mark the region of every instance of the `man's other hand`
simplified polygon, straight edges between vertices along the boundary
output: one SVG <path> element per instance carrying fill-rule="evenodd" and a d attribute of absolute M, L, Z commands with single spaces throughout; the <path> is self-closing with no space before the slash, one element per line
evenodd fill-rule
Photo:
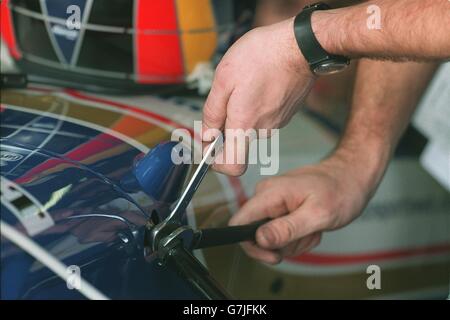
<path fill-rule="evenodd" d="M 348 161 L 340 156 L 334 156 L 318 164 L 300 168 L 289 172 L 281 176 L 268 178 L 257 184 L 255 195 L 230 219 L 230 225 L 241 225 L 269 218 L 274 219 L 257 229 L 256 243 L 244 242 L 243 247 L 249 256 L 266 263 L 273 264 L 279 263 L 284 257 L 296 256 L 311 250 L 320 243 L 322 232 L 335 229 L 346 225 L 359 216 L 369 200 L 373 186 L 364 182 L 363 166 L 354 166 Z"/>
<path fill-rule="evenodd" d="M 210 128 L 225 130 L 224 160 L 231 147 L 235 156 L 238 152 L 247 154 L 248 150 L 234 150 L 235 144 L 228 142 L 226 129 L 271 129 L 283 127 L 291 118 L 309 91 L 313 83 L 314 77 L 309 68 L 299 49 L 294 35 L 293 18 L 274 25 L 253 29 L 236 42 L 225 55 L 217 68 L 212 88 L 204 106 L 203 119 L 203 141 L 212 141 L 213 137 L 205 130 Z M 229 175 L 236 176 L 243 174 L 246 169 L 246 164 L 226 163 L 213 165 L 215 170 Z"/>

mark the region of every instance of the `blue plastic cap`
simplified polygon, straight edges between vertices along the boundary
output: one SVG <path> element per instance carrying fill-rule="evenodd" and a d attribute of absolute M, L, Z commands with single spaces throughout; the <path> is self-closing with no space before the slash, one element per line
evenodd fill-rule
<path fill-rule="evenodd" d="M 189 164 L 175 164 L 172 160 L 172 152 L 179 152 L 181 147 L 178 142 L 170 141 L 161 143 L 151 150 L 141 159 L 136 163 L 133 171 L 136 179 L 142 190 L 154 200 L 167 203 L 171 203 L 175 201 L 179 198 L 187 173 L 189 169 Z"/>

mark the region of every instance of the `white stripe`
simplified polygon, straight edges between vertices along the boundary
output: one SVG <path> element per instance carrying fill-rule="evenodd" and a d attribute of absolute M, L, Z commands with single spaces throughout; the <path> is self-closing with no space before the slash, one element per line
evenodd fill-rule
<path fill-rule="evenodd" d="M 77 119 L 68 116 L 64 116 L 64 121 L 71 122 L 85 127 L 94 129 L 102 133 L 108 134 L 122 141 L 127 143 L 140 151 L 145 153 L 149 151 L 148 147 L 135 140 L 128 137 L 123 134 L 108 128 L 89 122 L 83 120 Z M 5 107 L 15 110 L 36 114 L 41 114 L 41 111 L 26 108 L 8 104 L 5 104 Z M 50 115 L 46 115 L 53 118 L 58 118 L 59 115 L 48 114 Z"/>
<path fill-rule="evenodd" d="M 57 118 L 57 122 L 54 128 L 50 131 L 42 142 L 33 150 L 25 157 L 16 164 L 13 168 L 8 171 L 8 173 L 12 173 L 15 169 L 21 165 L 37 152 L 37 150 L 43 148 L 59 131 L 62 126 L 65 117 L 68 110 L 67 104 L 63 103 L 62 106 L 63 110 L 62 111 Z M 53 102 L 52 106 L 52 110 L 57 109 L 53 106 L 58 106 L 58 104 L 54 103 Z M 27 128 L 26 127 L 21 130 L 26 130 Z"/>
<path fill-rule="evenodd" d="M 64 131 L 59 131 L 57 136 L 61 136 L 68 137 L 82 139 L 86 137 L 86 136 L 79 134 L 72 133 Z M 26 128 L 26 130 L 24 131 L 43 133 L 48 134 L 52 131 L 48 129 L 32 128 Z M 2 122 L 2 128 L 17 129 L 15 130 L 21 129 L 24 127 L 20 125 L 15 125 L 3 124 Z"/>
<path fill-rule="evenodd" d="M 132 36 L 133 46 L 133 72 L 132 76 L 136 81 L 140 80 L 138 77 L 138 61 L 137 34 L 133 34 Z M 135 0 L 133 4 L 133 28 L 137 28 L 138 23 L 137 19 L 138 15 L 137 9 L 138 11 L 138 1 L 140 0 Z"/>
<path fill-rule="evenodd" d="M 115 112 L 123 115 L 132 116 L 137 119 L 141 120 L 150 124 L 155 125 L 170 132 L 172 132 L 176 127 L 165 123 L 146 115 L 132 110 L 122 108 L 107 104 L 107 102 L 100 102 L 89 100 L 89 96 L 90 95 L 86 94 L 87 98 L 72 96 L 69 94 L 56 92 L 54 95 L 77 103 L 81 103 L 86 106 Z M 92 95 L 92 98 L 108 98 L 108 97 L 100 95 Z M 116 101 L 121 102 L 117 98 Z M 88 103 L 88 105 L 85 104 Z"/>
<path fill-rule="evenodd" d="M 343 275 L 353 273 L 365 273 L 368 266 L 373 264 L 378 265 L 384 270 L 390 270 L 403 267 L 411 267 L 415 266 L 420 267 L 432 263 L 445 263 L 450 261 L 449 254 L 445 252 L 443 253 L 438 253 L 431 255 L 421 255 L 409 257 L 405 257 L 394 259 L 390 261 L 376 260 L 353 264 L 343 265 L 324 264 L 322 265 L 309 264 L 297 262 L 293 262 L 288 260 L 284 261 L 277 265 L 268 265 L 267 268 L 287 274 L 296 275 Z M 312 251 L 313 253 L 318 251 Z"/>
<path fill-rule="evenodd" d="M 234 26 L 234 23 L 229 23 L 210 28 L 200 28 L 179 30 L 161 29 L 149 29 L 137 30 L 136 25 L 131 28 L 121 27 L 105 25 L 101 25 L 89 23 L 85 23 L 83 27 L 87 30 L 99 31 L 104 32 L 122 34 L 131 34 L 160 35 L 171 35 L 192 34 L 216 32 L 219 33 L 233 30 Z M 14 5 L 10 5 L 10 8 L 14 11 L 29 17 L 62 25 L 66 25 L 66 20 L 61 18 L 45 15 L 20 7 Z"/>
<path fill-rule="evenodd" d="M 67 282 L 70 274 L 67 271 L 67 266 L 62 263 L 32 240 L 25 236 L 3 221 L 0 221 L 0 229 L 1 235 L 15 244 L 51 270 L 65 281 Z M 110 300 L 84 279 L 80 277 L 80 286 L 76 289 L 87 298 L 93 300 Z"/>
<path fill-rule="evenodd" d="M 11 6 L 12 10 L 23 15 L 36 19 L 61 25 L 66 25 L 66 21 L 65 19 L 42 14 L 23 8 L 16 6 Z M 84 27 L 89 30 L 100 31 L 112 33 L 118 33 L 123 34 L 127 32 L 127 29 L 123 27 L 105 26 L 101 25 L 89 24 L 86 23 Z"/>
<path fill-rule="evenodd" d="M 81 23 L 81 28 L 79 31 L 79 33 L 77 41 L 73 51 L 72 56 L 70 63 L 71 66 L 75 66 L 77 64 L 79 55 L 83 41 L 86 28 L 86 25 L 91 12 L 91 9 L 93 4 L 93 0 L 88 0 L 84 9 L 82 22 Z"/>

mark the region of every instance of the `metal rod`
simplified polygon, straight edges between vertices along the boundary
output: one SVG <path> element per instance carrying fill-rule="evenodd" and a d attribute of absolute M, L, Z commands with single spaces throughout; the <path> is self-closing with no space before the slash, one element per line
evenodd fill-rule
<path fill-rule="evenodd" d="M 227 300 L 232 298 L 212 276 L 206 268 L 188 251 L 184 248 L 181 242 L 177 242 L 179 243 L 169 249 L 165 258 L 165 263 L 175 269 L 181 277 L 182 277 L 198 292 L 207 299 L 212 300 Z"/>

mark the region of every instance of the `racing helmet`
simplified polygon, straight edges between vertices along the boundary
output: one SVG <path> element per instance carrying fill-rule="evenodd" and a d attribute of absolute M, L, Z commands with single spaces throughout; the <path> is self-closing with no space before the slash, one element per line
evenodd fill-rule
<path fill-rule="evenodd" d="M 246 6 L 230 0 L 2 0 L 1 5 L 1 34 L 3 40 L 20 69 L 28 75 L 32 81 L 47 82 L 64 86 L 91 90 L 106 89 L 129 91 L 133 89 L 145 89 L 183 84 L 187 78 L 199 64 L 211 61 L 219 48 L 228 47 L 237 29 L 236 23 L 243 11 L 253 5 Z"/>

